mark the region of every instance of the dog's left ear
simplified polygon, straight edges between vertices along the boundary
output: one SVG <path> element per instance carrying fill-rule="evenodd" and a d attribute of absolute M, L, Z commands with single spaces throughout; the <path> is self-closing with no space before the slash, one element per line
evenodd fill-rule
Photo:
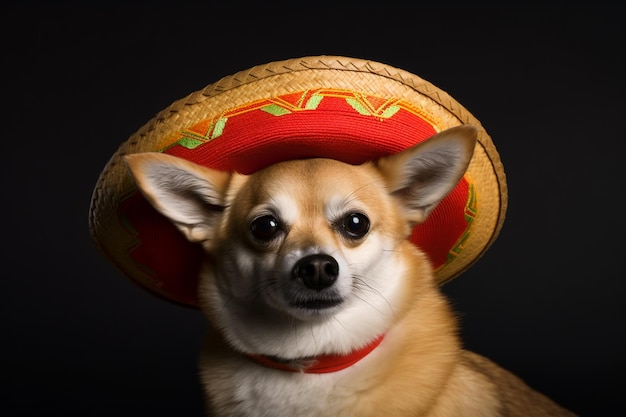
<path fill-rule="evenodd" d="M 457 184 L 465 172 L 473 154 L 477 135 L 477 129 L 470 125 L 463 125 L 445 130 L 423 142 L 396 154 L 380 158 L 375 163 L 385 179 L 391 193 L 401 200 L 406 210 L 409 223 L 413 226 L 424 221 L 428 215 L 436 206 Z"/>
<path fill-rule="evenodd" d="M 124 159 L 128 166 L 138 188 L 155 209 L 170 219 L 177 228 L 192 242 L 203 242 L 208 245 L 214 234 L 215 228 L 225 207 L 225 195 L 233 173 L 216 170 L 204 167 L 180 158 L 165 154 L 154 152 L 126 155 Z"/>

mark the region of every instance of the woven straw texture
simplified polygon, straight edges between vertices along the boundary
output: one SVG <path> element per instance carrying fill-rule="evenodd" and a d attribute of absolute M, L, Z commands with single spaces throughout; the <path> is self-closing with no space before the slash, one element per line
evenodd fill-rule
<path fill-rule="evenodd" d="M 473 221 L 471 233 L 463 243 L 463 251 L 454 254 L 454 259 L 436 270 L 437 279 L 442 283 L 460 274 L 472 265 L 489 247 L 497 237 L 504 220 L 507 204 L 507 189 L 504 169 L 492 140 L 480 123 L 471 113 L 445 92 L 416 75 L 385 64 L 361 59 L 335 56 L 317 56 L 292 59 L 260 65 L 224 78 L 171 104 L 121 144 L 104 168 L 95 186 L 89 212 L 89 229 L 95 243 L 102 254 L 134 282 L 157 295 L 169 300 L 192 306 L 193 302 L 162 290 L 162 284 L 154 281 L 146 267 L 138 266 L 129 255 L 129 251 L 138 244 L 137 239 L 119 217 L 120 203 L 135 189 L 122 157 L 127 154 L 150 151 L 159 151 L 173 145 L 177 133 L 203 120 L 209 119 L 232 109 L 261 99 L 319 88 L 352 90 L 381 97 L 393 97 L 407 102 L 419 109 L 432 121 L 433 128 L 438 131 L 463 124 L 472 124 L 479 129 L 478 142 L 466 176 L 476 188 L 478 197 L 478 214 Z"/>

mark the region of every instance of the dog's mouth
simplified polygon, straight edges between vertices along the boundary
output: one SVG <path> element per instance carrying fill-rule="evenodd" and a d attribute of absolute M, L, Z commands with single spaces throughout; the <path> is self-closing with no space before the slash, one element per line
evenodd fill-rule
<path fill-rule="evenodd" d="M 313 298 L 311 299 L 303 299 L 291 300 L 289 303 L 290 307 L 301 309 L 317 311 L 327 310 L 340 305 L 345 301 L 341 298 Z"/>

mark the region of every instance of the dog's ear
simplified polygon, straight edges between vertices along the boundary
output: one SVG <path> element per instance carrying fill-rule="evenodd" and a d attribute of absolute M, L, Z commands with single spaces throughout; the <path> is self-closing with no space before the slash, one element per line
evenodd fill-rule
<path fill-rule="evenodd" d="M 429 214 L 436 206 L 456 185 L 462 177 L 467 168 L 475 146 L 477 129 L 470 125 L 463 125 L 445 130 L 423 142 L 396 154 L 380 158 L 376 164 L 386 181 L 391 193 L 401 200 L 407 212 L 408 221 L 413 225 L 423 222 Z"/>
<path fill-rule="evenodd" d="M 210 169 L 171 155 L 153 152 L 148 152 L 128 155 L 124 157 L 137 186 L 142 193 L 157 211 L 169 218 L 178 229 L 184 233 L 188 240 L 195 242 L 205 242 L 211 240 L 214 229 L 224 208 L 224 197 L 232 175 L 231 173 Z"/>

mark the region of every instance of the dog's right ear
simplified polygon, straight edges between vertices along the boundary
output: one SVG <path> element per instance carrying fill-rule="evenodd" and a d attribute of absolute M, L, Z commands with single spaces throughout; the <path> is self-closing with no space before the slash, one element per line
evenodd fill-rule
<path fill-rule="evenodd" d="M 138 188 L 155 209 L 170 219 L 173 223 L 191 242 L 203 242 L 210 241 L 214 233 L 214 229 L 225 206 L 224 197 L 233 173 L 210 169 L 193 163 L 184 159 L 169 155 L 155 152 L 129 154 L 124 157 Z"/>
<path fill-rule="evenodd" d="M 461 125 L 443 131 L 425 141 L 396 154 L 381 158 L 377 160 L 377 166 L 387 182 L 390 192 L 402 202 L 409 224 L 413 226 L 424 221 L 429 214 L 442 199 L 451 191 L 461 178 L 466 170 L 473 154 L 477 136 L 477 129 L 470 125 Z"/>

